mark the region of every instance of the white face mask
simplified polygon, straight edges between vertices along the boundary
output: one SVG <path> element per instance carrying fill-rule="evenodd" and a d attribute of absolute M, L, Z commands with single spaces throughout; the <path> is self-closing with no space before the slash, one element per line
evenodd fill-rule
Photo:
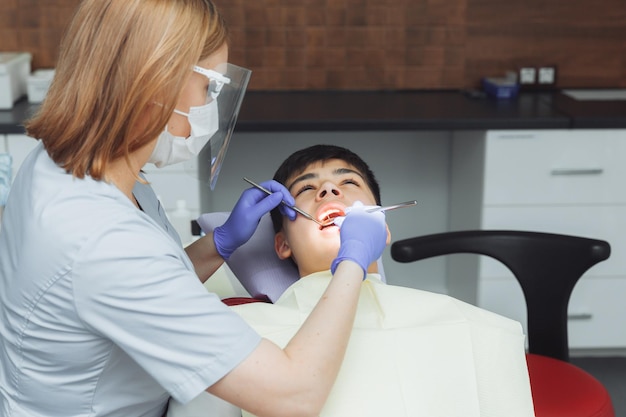
<path fill-rule="evenodd" d="M 187 117 L 191 128 L 190 136 L 187 138 L 172 135 L 166 128 L 160 135 L 155 147 L 148 161 L 154 164 L 159 168 L 180 162 L 187 161 L 198 155 L 211 138 L 219 129 L 219 115 L 218 111 L 217 100 L 213 100 L 202 106 L 198 106 L 190 107 L 189 113 L 184 113 L 174 109 L 175 113 L 180 114 Z"/>

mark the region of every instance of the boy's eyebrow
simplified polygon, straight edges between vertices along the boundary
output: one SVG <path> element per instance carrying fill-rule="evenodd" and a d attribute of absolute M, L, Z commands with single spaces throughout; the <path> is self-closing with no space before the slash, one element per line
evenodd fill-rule
<path fill-rule="evenodd" d="M 319 174 L 312 173 L 309 173 L 296 177 L 292 183 L 286 187 L 290 192 L 293 186 L 300 182 L 308 180 L 313 178 L 317 178 Z"/>
<path fill-rule="evenodd" d="M 297 177 L 289 186 L 285 187 L 291 192 L 292 187 L 296 185 L 297 183 L 319 177 L 319 175 L 315 173 L 308 173 Z M 359 172 L 355 170 L 348 168 L 338 168 L 332 171 L 334 175 L 356 174 L 364 180 L 363 175 Z"/>
<path fill-rule="evenodd" d="M 363 175 L 359 172 L 355 170 L 348 168 L 339 168 L 337 169 L 332 172 L 336 175 L 349 174 L 355 174 L 364 179 Z"/>

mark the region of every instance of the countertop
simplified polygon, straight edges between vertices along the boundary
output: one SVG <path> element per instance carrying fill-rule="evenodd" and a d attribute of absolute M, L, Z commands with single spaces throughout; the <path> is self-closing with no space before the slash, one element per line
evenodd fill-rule
<path fill-rule="evenodd" d="M 269 92 L 251 91 L 246 93 L 237 122 L 236 131 L 249 132 L 280 131 L 417 130 L 468 130 L 590 128 L 626 128 L 626 101 L 615 100 L 579 101 L 559 92 L 545 93 L 523 92 L 514 100 L 489 98 L 479 93 L 447 90 L 441 91 L 350 92 L 339 91 L 301 92 Z M 0 134 L 24 133 L 23 123 L 38 107 L 22 99 L 12 110 L 0 111 Z"/>

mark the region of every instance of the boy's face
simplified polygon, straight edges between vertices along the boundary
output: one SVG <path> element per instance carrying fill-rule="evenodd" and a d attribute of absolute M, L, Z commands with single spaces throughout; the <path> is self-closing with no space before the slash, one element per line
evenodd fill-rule
<path fill-rule="evenodd" d="M 296 206 L 321 221 L 344 214 L 345 208 L 350 206 L 356 201 L 360 201 L 365 205 L 376 205 L 375 198 L 361 173 L 353 166 L 339 159 L 311 163 L 302 173 L 287 179 L 285 185 L 294 197 Z M 283 230 L 277 233 L 275 239 L 276 252 L 281 259 L 293 258 L 297 265 L 301 276 L 329 269 L 332 261 L 337 255 L 340 245 L 339 228 L 333 224 L 322 228 L 316 223 L 298 215 L 295 221 L 290 221 L 285 217 L 283 221 Z M 374 267 L 370 272 L 376 272 Z"/>

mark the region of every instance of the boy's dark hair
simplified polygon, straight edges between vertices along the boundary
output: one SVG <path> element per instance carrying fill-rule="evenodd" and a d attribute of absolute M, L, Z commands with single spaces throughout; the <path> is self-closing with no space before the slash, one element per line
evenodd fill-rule
<path fill-rule="evenodd" d="M 284 185 L 288 178 L 301 173 L 310 165 L 317 162 L 322 162 L 334 159 L 342 160 L 356 168 L 362 175 L 373 194 L 378 205 L 381 205 L 380 189 L 379 185 L 372 171 L 366 163 L 355 153 L 345 148 L 333 145 L 323 145 L 315 145 L 296 151 L 284 160 L 275 173 L 273 179 Z M 271 217 L 275 233 L 282 229 L 282 215 L 278 209 L 271 210 Z"/>

